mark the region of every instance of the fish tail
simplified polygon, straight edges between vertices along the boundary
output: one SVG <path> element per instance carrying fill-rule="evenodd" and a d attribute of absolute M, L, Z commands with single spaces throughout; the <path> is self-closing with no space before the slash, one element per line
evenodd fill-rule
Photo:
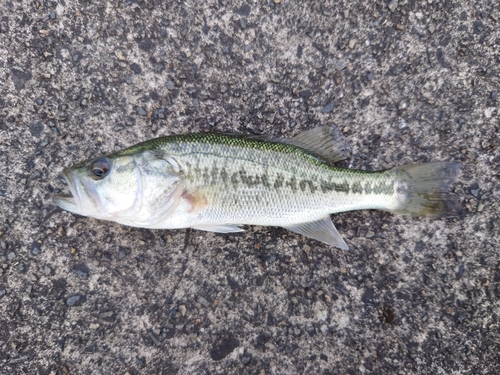
<path fill-rule="evenodd" d="M 457 198 L 450 194 L 449 190 L 461 170 L 461 164 L 454 162 L 432 162 L 423 164 L 399 166 L 387 171 L 396 176 L 396 191 L 398 198 L 398 208 L 391 210 L 391 212 L 398 214 L 438 218 L 443 217 L 450 217 L 463 214 L 463 208 Z"/>

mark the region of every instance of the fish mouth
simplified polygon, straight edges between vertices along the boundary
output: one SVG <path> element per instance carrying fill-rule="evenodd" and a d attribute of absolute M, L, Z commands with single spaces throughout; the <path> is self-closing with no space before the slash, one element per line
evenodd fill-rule
<path fill-rule="evenodd" d="M 65 193 L 57 194 L 53 196 L 53 202 L 59 207 L 65 210 L 69 211 L 73 213 L 80 214 L 81 210 L 80 208 L 81 206 L 80 192 L 78 188 L 78 184 L 76 180 L 76 176 L 68 170 L 66 168 L 62 173 L 62 175 L 69 188 L 70 192 L 69 194 Z"/>
<path fill-rule="evenodd" d="M 57 194 L 53 196 L 53 202 L 58 206 L 63 209 L 73 213 L 85 216 L 94 216 L 98 215 L 102 216 L 102 202 L 97 192 L 95 184 L 91 182 L 81 178 L 70 169 L 64 169 L 62 175 L 68 186 L 70 191 L 70 194 Z"/>

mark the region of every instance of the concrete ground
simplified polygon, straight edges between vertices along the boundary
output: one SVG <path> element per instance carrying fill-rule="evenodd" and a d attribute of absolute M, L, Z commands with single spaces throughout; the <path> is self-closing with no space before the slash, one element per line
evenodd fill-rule
<path fill-rule="evenodd" d="M 258 1 L 62 0 L 0 0 L 0 374 L 500 374 L 500 213 L 498 203 L 500 195 L 499 103 L 500 79 L 500 10 L 497 1 L 407 0 Z M 463 217 L 435 220 L 395 216 L 375 210 L 337 214 L 332 219 L 352 250 L 342 251 L 278 228 L 249 227 L 243 235 L 221 235 L 193 230 L 143 230 L 76 216 L 56 208 L 51 200 L 52 193 L 67 189 L 58 176 L 63 168 L 86 158 L 116 150 L 153 137 L 195 131 L 223 131 L 290 136 L 325 123 L 338 125 L 353 148 L 352 157 L 340 165 L 363 169 L 384 169 L 400 164 L 445 160 L 462 162 L 464 171 L 453 188 L 467 212 Z"/>

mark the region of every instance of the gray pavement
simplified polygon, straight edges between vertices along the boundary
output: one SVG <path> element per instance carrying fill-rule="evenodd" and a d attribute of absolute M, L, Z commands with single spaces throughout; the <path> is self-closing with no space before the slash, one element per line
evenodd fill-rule
<path fill-rule="evenodd" d="M 498 1 L 403 0 L 381 1 L 230 0 L 188 1 L 130 0 L 100 1 L 0 0 L 0 374 L 500 374 L 500 309 L 499 168 L 500 12 Z M 57 209 L 50 200 L 53 193 L 66 188 L 58 176 L 62 168 L 86 158 L 109 152 L 158 136 L 195 131 L 223 131 L 290 136 L 325 123 L 338 125 L 353 148 L 352 157 L 339 165 L 363 169 L 385 169 L 400 164 L 445 160 L 463 162 L 463 173 L 452 189 L 466 208 L 464 217 L 438 220 L 398 217 L 377 210 L 337 214 L 332 219 L 352 250 L 342 251 L 278 228 L 249 227 L 243 235 L 219 235 L 193 230 L 144 230 L 77 216 Z"/>

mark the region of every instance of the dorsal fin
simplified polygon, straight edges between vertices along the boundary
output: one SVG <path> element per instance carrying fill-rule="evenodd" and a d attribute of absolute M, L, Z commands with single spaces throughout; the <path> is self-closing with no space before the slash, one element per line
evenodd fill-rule
<path fill-rule="evenodd" d="M 336 126 L 322 126 L 306 131 L 305 131 L 290 139 L 282 138 L 279 139 L 280 142 L 293 145 L 301 148 L 331 163 L 334 163 L 349 157 L 351 149 Z"/>

